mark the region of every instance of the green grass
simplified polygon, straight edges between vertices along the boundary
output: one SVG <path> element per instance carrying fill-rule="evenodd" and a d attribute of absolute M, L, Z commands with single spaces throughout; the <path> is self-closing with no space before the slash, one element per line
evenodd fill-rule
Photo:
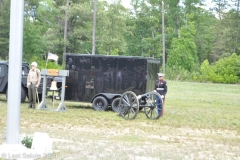
<path fill-rule="evenodd" d="M 223 128 L 233 130 L 239 130 L 240 122 L 240 110 L 239 112 L 240 104 L 240 85 L 235 85 L 213 84 L 208 83 L 204 84 L 200 83 L 174 82 L 169 82 L 169 93 L 167 97 L 166 114 L 171 114 L 167 116 L 169 125 L 186 126 L 196 128 L 209 128 L 214 129 Z"/>
<path fill-rule="evenodd" d="M 240 144 L 240 85 L 231 85 L 204 83 L 196 83 L 168 81 L 168 93 L 166 98 L 165 111 L 164 116 L 158 120 L 149 120 L 141 110 L 136 119 L 131 121 L 126 121 L 110 110 L 103 112 L 99 112 L 92 109 L 91 104 L 76 102 L 65 102 L 68 111 L 62 112 L 55 112 L 60 101 L 55 101 L 54 108 L 51 100 L 47 100 L 49 110 L 39 110 L 27 109 L 28 103 L 21 103 L 21 119 L 20 126 L 21 132 L 32 135 L 36 132 L 47 132 L 52 138 L 65 140 L 63 142 L 59 140 L 54 141 L 53 149 L 61 151 L 57 153 L 58 159 L 121 159 L 135 159 L 139 158 L 156 159 L 160 157 L 163 159 L 191 159 L 192 155 L 196 159 L 201 159 L 201 154 L 204 154 L 205 159 L 213 156 L 213 159 L 236 159 L 240 158 L 239 148 Z M 0 95 L 0 132 L 1 136 L 0 143 L 5 142 L 6 134 L 7 104 L 4 95 Z"/>

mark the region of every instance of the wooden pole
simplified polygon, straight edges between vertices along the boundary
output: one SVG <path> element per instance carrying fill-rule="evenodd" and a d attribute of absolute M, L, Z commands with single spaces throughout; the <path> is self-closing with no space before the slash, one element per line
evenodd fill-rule
<path fill-rule="evenodd" d="M 162 0 L 162 52 L 163 50 L 162 57 L 162 64 L 163 72 L 165 75 L 165 32 L 164 25 L 165 27 L 164 20 L 164 3 Z"/>
<path fill-rule="evenodd" d="M 66 54 L 66 46 L 67 34 L 68 20 L 68 14 L 67 14 L 69 6 L 69 0 L 67 0 L 66 5 L 67 8 L 65 12 L 65 20 L 64 35 L 64 46 L 63 50 L 62 63 L 63 69 L 65 68 L 65 64 L 66 58 L 65 60 L 66 56 L 65 58 Z"/>
<path fill-rule="evenodd" d="M 97 11 L 97 0 L 94 0 L 94 9 L 93 22 L 93 26 L 92 41 L 92 54 L 95 55 L 96 43 L 96 17 L 97 13 L 96 15 Z"/>

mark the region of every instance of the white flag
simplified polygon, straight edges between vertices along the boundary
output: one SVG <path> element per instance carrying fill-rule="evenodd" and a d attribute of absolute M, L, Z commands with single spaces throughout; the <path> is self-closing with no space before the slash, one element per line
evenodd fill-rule
<path fill-rule="evenodd" d="M 49 53 L 48 54 L 48 58 L 46 59 L 50 60 L 48 59 L 53 60 L 57 61 L 59 57 L 55 54 Z"/>

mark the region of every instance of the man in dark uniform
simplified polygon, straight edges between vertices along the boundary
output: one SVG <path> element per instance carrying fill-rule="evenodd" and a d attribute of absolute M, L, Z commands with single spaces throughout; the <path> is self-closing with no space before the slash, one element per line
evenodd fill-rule
<path fill-rule="evenodd" d="M 162 102 L 162 110 L 160 105 L 159 107 L 158 105 L 158 109 L 159 115 L 160 113 L 162 117 L 163 116 L 164 110 L 164 106 L 166 98 L 167 90 L 167 83 L 164 79 L 164 74 L 162 73 L 158 73 L 158 79 L 155 84 L 155 88 L 154 86 L 155 91 L 159 93 L 161 96 L 163 104 Z M 161 109 L 161 113 L 160 112 Z"/>

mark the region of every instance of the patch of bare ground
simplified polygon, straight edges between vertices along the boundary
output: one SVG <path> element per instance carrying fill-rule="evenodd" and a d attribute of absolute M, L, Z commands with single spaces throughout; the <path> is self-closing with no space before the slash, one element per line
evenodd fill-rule
<path fill-rule="evenodd" d="M 220 160 L 218 159 L 227 160 L 236 160 L 240 159 L 240 137 L 236 131 L 224 130 L 195 129 L 187 128 L 172 128 L 168 126 L 162 126 L 161 129 L 157 129 L 149 133 L 137 127 L 133 130 L 128 128 L 121 129 L 101 128 L 84 125 L 82 126 L 70 126 L 54 125 L 52 126 L 43 126 L 48 130 L 50 135 L 54 139 L 53 148 L 55 152 L 56 159 L 72 160 L 85 159 L 97 160 L 101 159 L 130 160 L 134 159 L 135 160 L 177 160 L 181 159 L 186 160 L 197 160 L 195 159 L 204 160 Z"/>

